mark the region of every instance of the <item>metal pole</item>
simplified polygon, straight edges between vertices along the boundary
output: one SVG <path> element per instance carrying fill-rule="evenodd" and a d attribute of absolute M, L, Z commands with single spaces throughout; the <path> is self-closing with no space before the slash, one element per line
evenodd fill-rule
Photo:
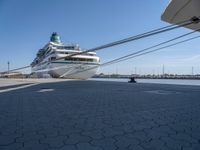
<path fill-rule="evenodd" d="M 163 69 L 162 67 L 163 75 L 164 77 L 165 71 L 165 67 L 163 63 Z"/>
<path fill-rule="evenodd" d="M 7 65 L 8 63 L 8 73 L 9 75 L 10 67 L 10 62 L 8 61 Z"/>
<path fill-rule="evenodd" d="M 192 67 L 192 75 L 194 75 L 194 67 Z"/>
<path fill-rule="evenodd" d="M 135 76 L 137 73 L 137 68 L 135 66 Z"/>

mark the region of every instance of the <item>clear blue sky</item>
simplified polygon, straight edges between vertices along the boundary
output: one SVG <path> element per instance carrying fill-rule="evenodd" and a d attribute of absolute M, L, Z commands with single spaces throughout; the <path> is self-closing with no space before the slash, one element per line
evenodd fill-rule
<path fill-rule="evenodd" d="M 11 68 L 20 67 L 31 63 L 38 49 L 45 45 L 49 40 L 50 34 L 55 31 L 59 33 L 63 42 L 66 43 L 77 43 L 83 48 L 91 48 L 117 40 L 153 29 L 168 25 L 168 24 L 160 20 L 160 17 L 169 0 L 158 0 L 154 1 L 144 0 L 88 0 L 8 0 L 0 0 L 0 50 L 1 54 L 0 61 L 0 71 L 6 70 L 7 66 L 7 61 L 9 60 L 11 64 Z M 116 64 L 100 69 L 100 72 L 109 73 L 113 73 L 117 72 L 123 74 L 127 74 L 134 73 L 136 68 L 137 73 L 145 74 L 150 73 L 161 73 L 162 64 L 165 64 L 166 72 L 171 73 L 184 73 L 190 74 L 193 65 L 195 73 L 200 73 L 200 56 L 199 39 L 194 41 L 171 48 L 158 52 L 127 61 L 122 63 Z M 97 53 L 101 58 L 102 63 L 112 59 L 144 48 L 189 31 L 186 29 L 179 29 L 179 30 L 127 44 L 103 50 Z"/>

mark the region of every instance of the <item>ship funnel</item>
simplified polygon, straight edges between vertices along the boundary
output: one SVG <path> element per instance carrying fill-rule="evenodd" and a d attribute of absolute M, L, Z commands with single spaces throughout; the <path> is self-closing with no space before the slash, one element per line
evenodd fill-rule
<path fill-rule="evenodd" d="M 56 43 L 61 43 L 60 36 L 55 32 L 53 32 L 51 36 L 50 41 Z"/>

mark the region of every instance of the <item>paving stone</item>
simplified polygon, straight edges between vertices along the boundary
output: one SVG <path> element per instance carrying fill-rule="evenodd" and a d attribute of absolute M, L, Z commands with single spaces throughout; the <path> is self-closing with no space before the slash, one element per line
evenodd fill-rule
<path fill-rule="evenodd" d="M 33 132 L 29 133 L 23 133 L 21 137 L 16 138 L 16 142 L 20 142 L 24 143 L 23 142 L 31 141 L 35 140 L 34 141 L 38 140 L 38 141 L 45 138 L 45 136 L 44 135 L 38 134 L 36 132 Z"/>
<path fill-rule="evenodd" d="M 192 133 L 190 133 L 191 137 L 199 141 L 200 141 L 200 132 L 196 131 L 192 131 Z"/>
<path fill-rule="evenodd" d="M 200 142 L 196 139 L 191 137 L 187 134 L 183 133 L 179 133 L 170 137 L 172 138 L 172 139 L 185 141 L 189 143 L 196 144 L 197 144 Z"/>
<path fill-rule="evenodd" d="M 155 140 L 151 140 L 150 142 L 141 143 L 140 145 L 145 149 L 150 150 L 165 150 L 170 149 L 166 147 L 164 142 L 160 140 L 156 139 Z"/>
<path fill-rule="evenodd" d="M 69 135 L 69 136 L 64 142 L 65 144 L 69 144 L 69 145 L 73 144 L 84 143 L 82 142 L 87 142 L 91 141 L 91 138 L 87 136 L 82 135 L 76 133 Z"/>
<path fill-rule="evenodd" d="M 80 133 L 83 131 L 80 129 L 70 127 L 72 128 L 65 127 L 67 128 L 60 128 L 58 129 L 59 135 L 61 135 L 65 136 L 69 135 L 73 133 Z"/>
<path fill-rule="evenodd" d="M 95 123 L 94 129 L 98 129 L 111 128 L 113 126 L 111 125 L 107 125 L 101 122 L 102 123 L 98 123 L 98 121 L 96 125 Z"/>
<path fill-rule="evenodd" d="M 183 150 L 199 150 L 200 148 L 200 143 L 196 144 L 193 144 L 189 147 L 183 147 Z"/>
<path fill-rule="evenodd" d="M 119 127 L 121 131 L 122 131 L 126 133 L 130 133 L 134 131 L 133 126 L 129 124 L 127 124 Z"/>
<path fill-rule="evenodd" d="M 128 150 L 144 150 L 141 146 L 137 145 L 130 145 L 130 147 L 128 147 Z"/>
<path fill-rule="evenodd" d="M 144 130 L 144 129 L 148 129 L 152 128 L 151 121 L 150 124 L 148 120 L 147 122 L 141 122 L 134 125 L 133 124 L 133 129 L 137 131 Z"/>
<path fill-rule="evenodd" d="M 0 150 L 18 150 L 22 148 L 23 148 L 23 143 L 15 143 L 5 146 L 0 146 Z"/>
<path fill-rule="evenodd" d="M 103 129 L 103 135 L 106 137 L 111 137 L 119 135 L 123 135 L 124 133 L 124 132 L 117 130 L 115 130 L 111 128 L 105 128 L 107 129 Z"/>
<path fill-rule="evenodd" d="M 23 148 L 18 149 L 20 150 L 48 150 L 48 145 L 46 144 L 42 144 L 38 142 L 40 141 L 29 141 L 31 142 L 26 142 L 23 144 Z"/>
<path fill-rule="evenodd" d="M 146 130 L 144 131 L 148 134 L 147 135 L 149 138 L 155 140 L 153 139 L 158 139 L 162 137 L 166 137 L 169 135 L 166 133 L 162 132 L 157 128 L 153 128 L 155 129 Z"/>
<path fill-rule="evenodd" d="M 138 145 L 140 143 L 139 140 L 132 138 L 128 138 L 124 136 L 118 136 L 114 138 L 118 141 L 114 143 L 116 144 L 115 145 L 120 149 L 126 149 L 132 145 Z"/>
<path fill-rule="evenodd" d="M 10 145 L 10 144 L 14 143 L 16 137 L 11 135 L 9 136 L 10 135 L 4 136 L 6 135 L 2 136 L 4 135 L 0 135 L 0 146 Z"/>
<path fill-rule="evenodd" d="M 43 144 L 48 144 L 50 148 L 60 148 L 64 146 L 64 141 L 68 138 L 65 136 L 60 136 L 56 137 L 48 137 L 39 141 Z"/>
<path fill-rule="evenodd" d="M 157 129 L 158 133 L 159 132 L 165 133 L 169 135 L 173 135 L 176 134 L 176 131 L 175 131 L 168 126 L 167 125 L 161 126 L 154 128 L 151 129 Z"/>
<path fill-rule="evenodd" d="M 16 132 L 18 128 L 16 128 L 16 124 L 14 127 L 10 126 L 12 127 L 1 128 L 0 131 L 1 135 L 11 135 L 16 134 Z"/>
<path fill-rule="evenodd" d="M 162 138 L 160 139 L 167 145 L 165 146 L 174 150 L 179 150 L 180 148 L 180 150 L 184 147 L 189 147 L 190 145 L 191 144 L 184 141 L 176 140 L 175 140 L 171 138 L 167 137 Z"/>
<path fill-rule="evenodd" d="M 151 138 L 147 136 L 148 135 L 144 133 L 146 132 L 140 131 L 136 131 L 138 132 L 129 133 L 125 135 L 127 138 L 132 138 L 137 139 L 141 142 L 147 142 L 151 140 Z"/>
<path fill-rule="evenodd" d="M 50 150 L 77 150 L 75 146 L 73 145 L 66 145 L 61 148 L 55 148 L 51 149 L 53 148 L 49 149 Z"/>
<path fill-rule="evenodd" d="M 47 137 L 57 137 L 59 134 L 58 130 L 54 128 L 48 128 L 40 131 L 38 131 L 38 134 L 45 135 Z"/>
<path fill-rule="evenodd" d="M 100 147 L 105 150 L 110 149 L 108 150 L 113 150 L 117 149 L 117 148 L 114 143 L 116 141 L 114 139 L 110 138 L 104 138 L 100 140 L 94 140 L 90 143 L 93 145 Z"/>
<path fill-rule="evenodd" d="M 94 130 L 92 131 L 82 132 L 82 135 L 85 135 L 91 137 L 93 139 L 99 139 L 103 138 L 103 132 L 100 130 Z"/>
<path fill-rule="evenodd" d="M 178 123 L 173 124 L 171 125 L 172 124 L 169 125 L 172 129 L 178 133 L 183 132 L 181 133 L 185 133 L 187 131 L 188 127 L 186 126 L 184 126 Z"/>
<path fill-rule="evenodd" d="M 80 143 L 78 144 L 77 145 L 77 150 L 102 150 L 102 148 L 94 146 L 90 145 L 92 144 L 86 143 Z"/>

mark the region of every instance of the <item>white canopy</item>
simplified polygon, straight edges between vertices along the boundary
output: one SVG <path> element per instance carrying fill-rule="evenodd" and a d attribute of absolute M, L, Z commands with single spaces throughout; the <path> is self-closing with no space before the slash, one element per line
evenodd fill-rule
<path fill-rule="evenodd" d="M 164 12 L 161 17 L 162 20 L 172 24 L 177 24 L 179 22 L 191 19 L 192 18 L 195 16 L 196 17 L 200 17 L 200 0 L 171 0 L 169 4 Z M 196 24 L 195 24 L 188 26 L 186 27 L 189 28 L 193 30 L 199 29 L 200 27 L 200 23 Z"/>

